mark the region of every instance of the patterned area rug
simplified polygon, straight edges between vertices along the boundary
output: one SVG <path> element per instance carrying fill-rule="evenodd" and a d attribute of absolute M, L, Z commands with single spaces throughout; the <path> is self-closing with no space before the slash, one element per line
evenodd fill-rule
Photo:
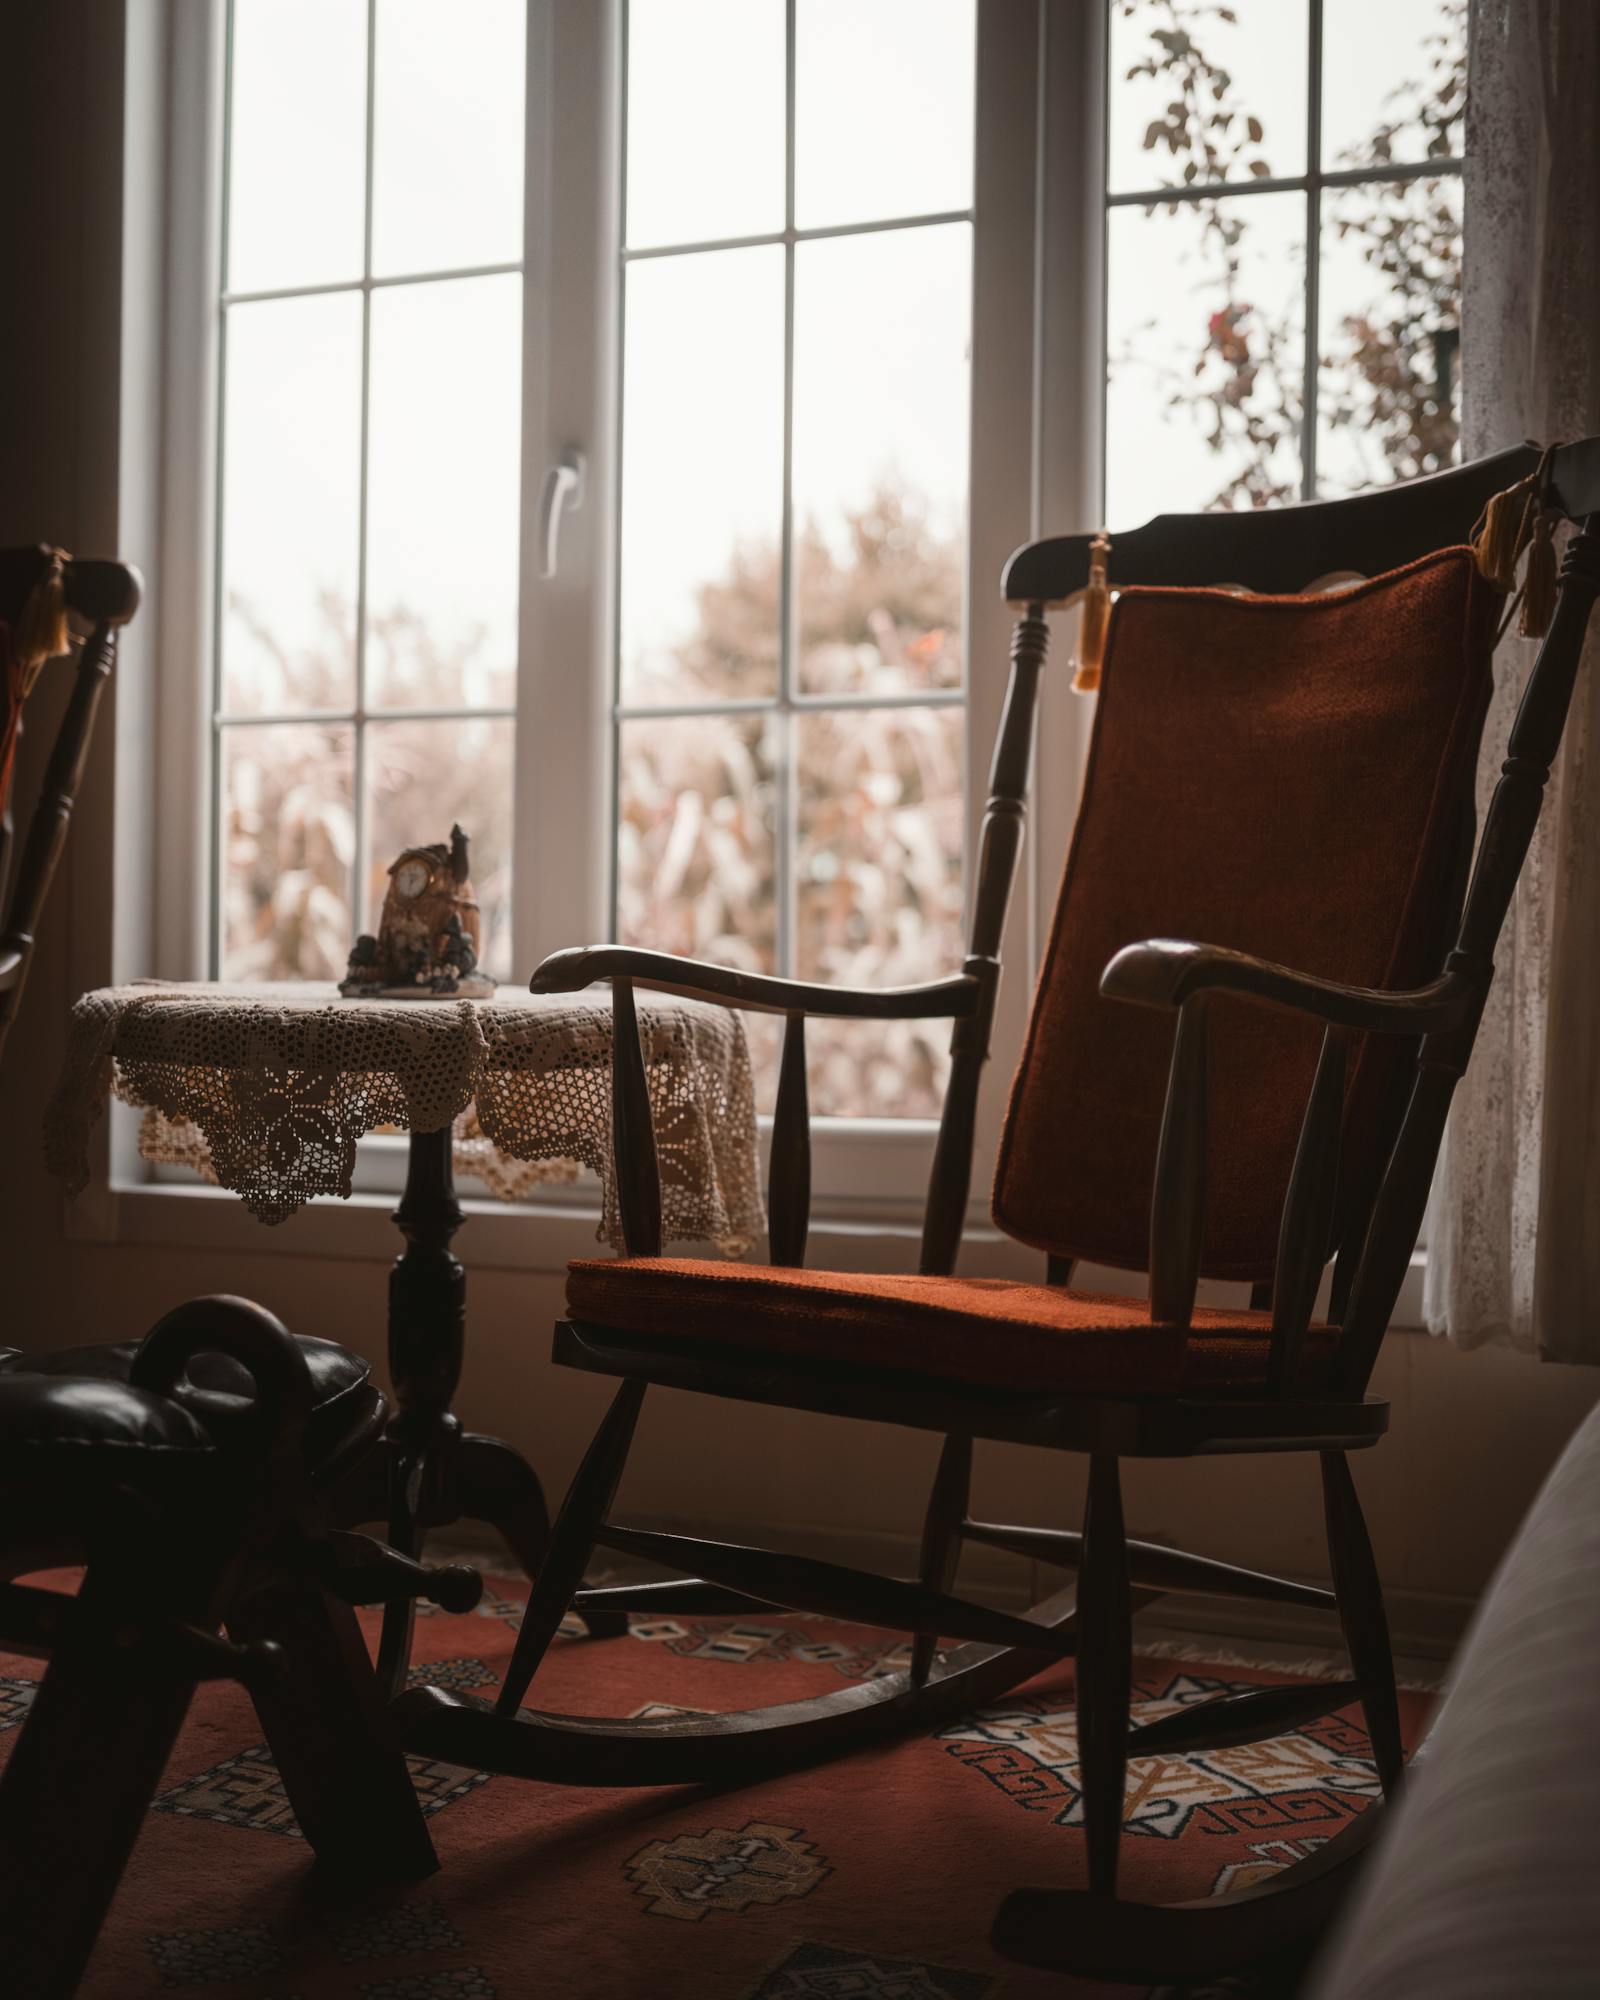
<path fill-rule="evenodd" d="M 426 1883 L 335 1912 L 306 1896 L 307 1853 L 243 1691 L 226 1683 L 201 1687 L 81 1990 L 85 2000 L 143 2000 L 174 1993 L 211 2000 L 518 2000 L 537 1994 L 617 2000 L 1065 2000 L 1114 1991 L 1008 1965 L 987 1944 L 993 1912 L 1013 1886 L 1080 1883 L 1083 1860 L 1070 1666 L 1051 1668 L 1011 1695 L 932 1734 L 868 1750 L 833 1765 L 723 1791 L 569 1791 L 412 1760 L 443 1868 Z M 1259 1746 L 1132 1764 L 1122 1883 L 1130 1897 L 1164 1901 L 1234 1889 L 1309 1852 L 1366 1807 L 1378 1790 L 1358 1716 L 1345 1713 Z M 788 1700 L 895 1669 L 904 1657 L 892 1636 L 816 1619 L 636 1621 L 627 1639 L 559 1639 L 534 1685 L 538 1705 L 602 1715 L 728 1709 Z M 418 1677 L 457 1691 L 493 1691 L 523 1610 L 518 1585 L 496 1578 L 475 1615 L 418 1620 Z M 1137 1662 L 1136 1720 L 1282 1676 L 1197 1660 Z M 0 1751 L 25 1714 L 38 1667 L 0 1654 Z M 1402 1695 L 1408 1741 L 1420 1732 L 1428 1697 Z"/>

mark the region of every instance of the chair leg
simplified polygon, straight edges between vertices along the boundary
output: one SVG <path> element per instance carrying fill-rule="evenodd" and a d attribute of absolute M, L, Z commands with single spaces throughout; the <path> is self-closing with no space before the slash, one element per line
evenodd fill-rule
<path fill-rule="evenodd" d="M 496 1708 L 497 1714 L 514 1716 L 533 1676 L 570 1605 L 593 1550 L 595 1530 L 602 1525 L 620 1482 L 646 1386 L 643 1382 L 624 1381 L 596 1433 L 565 1497 L 520 1629 Z"/>
<path fill-rule="evenodd" d="M 1404 1761 L 1391 1645 L 1381 1586 L 1370 1540 L 1345 1452 L 1329 1451 L 1320 1454 L 1330 1563 L 1343 1634 L 1355 1676 L 1365 1688 L 1362 1704 L 1372 1750 L 1386 1798 L 1393 1798 L 1400 1782 Z"/>
<path fill-rule="evenodd" d="M 1118 1460 L 1114 1455 L 1091 1455 L 1078 1590 L 1079 1640 L 1076 1667 L 1077 1728 L 1090 1893 L 1114 1897 L 1125 1799 L 1127 1751 L 1131 1694 L 1131 1606 Z"/>
<path fill-rule="evenodd" d="M 960 1529 L 968 1513 L 972 1459 L 972 1438 L 952 1432 L 945 1439 L 925 1515 L 918 1578 L 926 1586 L 947 1593 L 952 1589 L 961 1556 Z M 913 1682 L 920 1684 L 927 1680 L 937 1653 L 938 1637 L 930 1633 L 914 1637 L 910 1671 Z"/>
<path fill-rule="evenodd" d="M 247 1582 L 228 1611 L 228 1631 L 237 1641 L 272 1640 L 282 1649 L 282 1671 L 253 1694 L 259 1719 L 297 1819 L 321 1869 L 347 1886 L 417 1880 L 439 1866 L 404 1756 L 385 1731 L 383 1697 L 353 1610 L 303 1574 L 274 1567 Z"/>
<path fill-rule="evenodd" d="M 4 1991 L 38 2000 L 63 2000 L 75 1991 L 188 1708 L 194 1685 L 150 1639 L 131 1645 L 117 1643 L 133 1618 L 149 1609 L 137 1590 L 140 1572 L 130 1563 L 118 1579 L 90 1569 L 76 1601 L 81 1617 L 57 1641 L 0 1783 L 0 1938 L 4 1938 Z M 172 1594 L 198 1607 L 209 1593 L 209 1579 L 196 1579 L 196 1589 Z"/>

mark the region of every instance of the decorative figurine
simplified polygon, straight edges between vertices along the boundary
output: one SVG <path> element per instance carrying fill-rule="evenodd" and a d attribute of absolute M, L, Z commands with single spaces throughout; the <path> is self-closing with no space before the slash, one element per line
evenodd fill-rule
<path fill-rule="evenodd" d="M 450 842 L 406 848 L 388 869 L 390 883 L 382 910 L 378 935 L 361 934 L 350 954 L 346 976 L 338 988 L 343 996 L 380 998 L 489 997 L 497 983 L 477 968 L 482 923 L 468 872 L 468 839 L 458 824 L 452 827 Z"/>

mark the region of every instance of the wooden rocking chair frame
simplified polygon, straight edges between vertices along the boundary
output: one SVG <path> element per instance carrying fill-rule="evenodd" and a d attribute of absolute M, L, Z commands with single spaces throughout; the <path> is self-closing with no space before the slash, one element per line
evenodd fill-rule
<path fill-rule="evenodd" d="M 1399 1783 L 1403 1751 L 1382 1591 L 1347 1457 L 1378 1442 L 1389 1414 L 1367 1384 L 1416 1242 L 1454 1085 L 1464 1071 L 1493 972 L 1493 955 L 1558 747 L 1600 578 L 1600 438 L 1555 453 L 1545 501 L 1579 528 L 1564 554 L 1558 607 L 1528 684 L 1474 864 L 1471 815 L 1464 815 L 1456 880 L 1457 940 L 1435 979 L 1411 992 L 1346 987 L 1229 950 L 1164 940 L 1131 943 L 1104 969 L 1103 993 L 1177 1016 L 1150 1231 L 1152 1314 L 1188 1326 L 1200 1267 L 1207 1004 L 1217 993 L 1235 994 L 1321 1022 L 1325 1036 L 1285 1202 L 1270 1302 L 1271 1356 L 1265 1391 L 1140 1399 L 975 1388 L 912 1374 L 629 1333 L 570 1319 L 557 1324 L 554 1359 L 622 1382 L 568 1492 L 495 1713 L 430 1688 L 411 1691 L 394 1711 L 410 1749 L 504 1773 L 582 1785 L 720 1783 L 849 1749 L 880 1732 L 935 1723 L 1075 1652 L 1089 1891 L 1019 1891 L 1000 1911 L 995 1942 L 1015 1958 L 1110 1976 L 1173 1979 L 1272 1954 L 1320 1927 L 1380 1815 L 1365 1812 L 1340 1839 L 1265 1885 L 1198 1905 L 1154 1909 L 1115 1897 L 1127 1758 L 1253 1742 L 1360 1700 L 1385 1795 Z M 1026 546 L 1008 564 L 1003 594 L 1020 609 L 977 866 L 970 951 L 958 976 L 900 991 L 842 991 L 613 946 L 558 952 L 538 968 L 533 991 L 569 991 L 609 979 L 615 1013 L 614 1144 L 622 1223 L 631 1256 L 662 1251 L 657 1162 L 633 997 L 635 985 L 786 1016 L 769 1185 L 773 1264 L 804 1262 L 810 1179 L 804 1017 L 951 1018 L 953 1059 L 927 1203 L 920 1270 L 951 1272 L 967 1210 L 978 1089 L 999 987 L 1001 938 L 1020 846 L 1037 689 L 1047 650 L 1046 614 L 1086 586 L 1090 537 L 1073 535 Z M 926 1512 L 917 1582 L 758 1549 L 625 1527 L 607 1519 L 647 1386 L 656 1385 L 933 1430 L 945 1439 Z M 916 1635 L 906 1671 L 763 1712 L 627 1721 L 554 1716 L 518 1707 L 529 1680 L 566 1611 L 725 1615 L 779 1606 L 901 1628 Z M 1467 537 L 1487 499 L 1535 471 L 1540 453 L 1526 445 L 1403 487 L 1260 514 L 1165 516 L 1115 540 L 1117 584 L 1237 585 L 1291 593 L 1335 567 L 1375 574 Z M 1327 1590 L 1127 1538 L 1122 1517 L 1120 1459 L 1312 1451 L 1320 1460 L 1333 1587 Z M 1352 1664 L 1349 1679 L 1227 1696 L 1130 1730 L 1131 1614 L 1168 1590 L 1336 1609 Z M 1352 1033 L 1399 1035 L 1417 1046 L 1416 1080 L 1383 1134 L 1388 1163 L 1338 1251 L 1329 1320 L 1339 1330 L 1332 1379 L 1314 1391 L 1297 1386 L 1297 1366 L 1329 1244 L 1347 1046 Z M 974 1521 L 967 1496 L 975 1437 L 1049 1446 L 1089 1455 L 1088 1500 L 1081 1533 Z M 1076 1582 L 1017 1618 L 952 1595 L 960 1549 L 972 1541 L 1076 1571 Z M 581 1581 L 594 1548 L 649 1559 L 683 1579 L 596 1591 Z M 1071 1263 L 1052 1257 L 1047 1281 L 1069 1284 Z"/>
<path fill-rule="evenodd" d="M 66 610 L 90 627 L 74 668 L 74 683 L 50 755 L 23 848 L 15 882 L 8 896 L 13 830 L 9 801 L 0 799 L 0 1053 L 4 1045 L 26 983 L 37 926 L 63 848 L 87 759 L 99 702 L 115 661 L 118 632 L 138 610 L 142 586 L 137 569 L 112 561 L 68 560 L 64 566 L 63 593 Z M 51 561 L 51 550 L 36 546 L 0 550 L 0 615 L 12 622 Z"/>

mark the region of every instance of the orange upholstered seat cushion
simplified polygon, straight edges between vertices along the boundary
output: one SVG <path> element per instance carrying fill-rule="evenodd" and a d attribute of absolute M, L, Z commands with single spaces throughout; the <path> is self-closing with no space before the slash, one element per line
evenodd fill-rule
<path fill-rule="evenodd" d="M 1339 595 L 1245 598 L 1214 590 L 1131 588 L 1116 600 L 1080 810 L 1001 1145 L 993 1198 L 994 1220 L 1016 1239 L 1056 1254 L 1142 1271 L 1147 1265 L 1151 1186 L 1173 1038 L 1173 1017 L 1102 998 L 1103 968 L 1121 947 L 1153 937 L 1187 939 L 1244 951 L 1341 982 L 1395 989 L 1436 976 L 1447 951 L 1478 743 L 1488 697 L 1496 598 L 1465 548 L 1442 551 Z M 1214 1277 L 1257 1280 L 1271 1276 L 1286 1185 L 1320 1040 L 1319 1027 L 1287 1013 L 1224 998 L 1211 1004 L 1208 1197 L 1201 1268 Z M 1414 1051 L 1371 1037 L 1359 1049 L 1347 1094 L 1336 1241 L 1368 1197 Z"/>
<path fill-rule="evenodd" d="M 1002 1279 L 844 1273 L 677 1258 L 575 1261 L 569 1268 L 567 1297 L 570 1316 L 626 1332 L 716 1343 L 769 1354 L 915 1372 L 988 1387 L 1087 1394 L 1143 1396 L 1259 1388 L 1265 1383 L 1270 1314 L 1197 1309 L 1190 1331 L 1151 1322 L 1145 1302 Z M 1311 1360 L 1330 1337 L 1316 1328 L 1306 1351 Z"/>

